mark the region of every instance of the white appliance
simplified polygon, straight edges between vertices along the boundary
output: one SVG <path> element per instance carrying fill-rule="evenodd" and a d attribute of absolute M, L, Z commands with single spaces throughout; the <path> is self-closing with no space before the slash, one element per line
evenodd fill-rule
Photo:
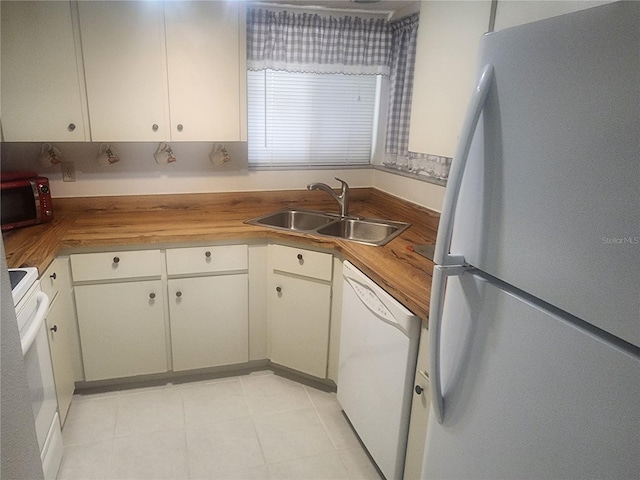
<path fill-rule="evenodd" d="M 471 103 L 449 177 L 437 239 L 429 325 L 430 372 L 432 403 L 426 438 L 423 478 L 545 479 L 638 478 L 640 470 L 640 142 L 640 2 L 619 2 L 484 35 L 480 50 L 480 78 Z"/>
<path fill-rule="evenodd" d="M 412 393 L 420 331 L 421 321 L 349 262 L 345 261 L 343 265 L 344 284 L 337 393 L 337 400 L 373 459 L 384 476 L 390 480 L 402 479 L 407 440 Z"/>
<path fill-rule="evenodd" d="M 62 459 L 63 449 L 61 430 L 57 407 L 56 394 L 45 320 L 49 304 L 49 298 L 40 288 L 37 269 L 32 268 L 9 270 L 10 278 L 16 280 L 11 284 L 21 342 L 27 373 L 27 381 L 31 396 L 31 403 L 45 480 L 55 480 Z"/>

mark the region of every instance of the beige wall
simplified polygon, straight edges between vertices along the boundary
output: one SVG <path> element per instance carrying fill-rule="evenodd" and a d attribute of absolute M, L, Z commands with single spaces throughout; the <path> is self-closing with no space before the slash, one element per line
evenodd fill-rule
<path fill-rule="evenodd" d="M 368 168 L 345 169 L 291 170 L 248 170 L 247 165 L 246 143 L 242 142 L 226 144 L 232 160 L 221 166 L 214 166 L 207 157 L 214 144 L 205 142 L 181 143 L 171 143 L 177 161 L 169 165 L 158 165 L 153 158 L 157 143 L 112 143 L 122 161 L 108 167 L 99 166 L 96 157 L 101 144 L 95 143 L 56 143 L 66 161 L 73 162 L 76 176 L 76 182 L 63 182 L 61 166 L 42 167 L 39 160 L 42 143 L 2 143 L 1 169 L 6 171 L 19 170 L 33 170 L 50 179 L 53 197 L 97 196 L 207 192 L 303 189 L 311 182 L 323 182 L 335 187 L 339 184 L 333 177 L 340 177 L 354 187 L 375 187 L 391 194 L 440 212 L 444 187 Z"/>

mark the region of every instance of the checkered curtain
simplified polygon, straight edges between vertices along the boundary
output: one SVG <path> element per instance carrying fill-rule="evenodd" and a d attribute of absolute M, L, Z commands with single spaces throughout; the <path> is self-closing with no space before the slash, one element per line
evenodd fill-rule
<path fill-rule="evenodd" d="M 416 54 L 416 46 L 418 26 L 418 14 L 414 14 L 391 24 L 393 40 L 391 71 L 390 79 L 389 114 L 387 126 L 385 153 L 396 154 L 408 151 L 409 124 L 410 120 L 414 70 Z"/>
<path fill-rule="evenodd" d="M 408 151 L 412 95 L 419 17 L 418 13 L 399 20 L 390 24 L 392 35 L 392 58 L 390 75 L 389 112 L 387 127 L 384 159 L 383 163 L 385 167 L 410 173 L 440 179 L 447 179 L 451 158 L 412 152 Z"/>
<path fill-rule="evenodd" d="M 274 69 L 295 72 L 389 75 L 392 51 L 392 35 L 390 24 L 384 19 L 365 18 L 348 16 L 338 17 L 306 13 L 296 13 L 285 11 L 272 11 L 259 8 L 248 8 L 247 13 L 247 69 L 252 70 Z"/>

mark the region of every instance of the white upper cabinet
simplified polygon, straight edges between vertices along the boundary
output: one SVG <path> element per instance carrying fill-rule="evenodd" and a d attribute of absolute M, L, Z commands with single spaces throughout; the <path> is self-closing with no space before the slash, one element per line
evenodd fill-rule
<path fill-rule="evenodd" d="M 614 0 L 603 1 L 583 0 L 570 0 L 550 1 L 528 0 L 517 1 L 508 0 L 504 1 L 498 1 L 496 10 L 494 30 L 499 30 L 556 16 L 577 11 L 607 3 L 609 3 Z"/>
<path fill-rule="evenodd" d="M 104 2 L 82 1 L 78 5 L 92 137 L 92 141 L 158 141 L 168 139 L 169 114 L 164 43 L 163 6 L 161 2 L 124 2 L 116 1 Z"/>
<path fill-rule="evenodd" d="M 171 117 L 171 140 L 196 141 L 200 140 L 239 141 L 241 136 L 240 93 L 241 85 L 239 35 L 239 8 L 237 2 L 216 1 L 212 2 L 197 1 L 193 2 L 165 2 L 166 45 L 169 85 L 169 97 Z"/>
<path fill-rule="evenodd" d="M 240 8 L 236 2 L 168 2 L 110 1 L 106 2 L 79 2 L 80 22 L 92 134 L 93 141 L 236 141 L 241 139 L 241 69 Z"/>
<path fill-rule="evenodd" d="M 3 1 L 1 7 L 1 67 L 2 73 L 1 102 L 3 135 L 5 141 L 87 141 L 89 136 L 81 78 L 73 33 L 71 9 L 68 2 L 19 2 Z"/>
<path fill-rule="evenodd" d="M 418 35 L 409 140 L 409 151 L 425 153 L 448 157 L 453 157 L 466 110 L 474 85 L 479 42 L 482 35 L 488 30 L 490 17 L 491 1 L 487 0 L 476 1 L 421 1 L 420 21 Z"/>

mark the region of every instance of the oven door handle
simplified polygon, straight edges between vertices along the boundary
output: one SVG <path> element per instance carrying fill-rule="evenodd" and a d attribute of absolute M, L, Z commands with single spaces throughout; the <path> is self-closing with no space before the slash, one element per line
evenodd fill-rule
<path fill-rule="evenodd" d="M 21 340 L 21 345 L 24 356 L 31 347 L 35 340 L 39 331 L 45 320 L 50 301 L 48 295 L 41 291 L 36 294 L 36 297 L 38 304 L 34 317 L 27 331 Z"/>

